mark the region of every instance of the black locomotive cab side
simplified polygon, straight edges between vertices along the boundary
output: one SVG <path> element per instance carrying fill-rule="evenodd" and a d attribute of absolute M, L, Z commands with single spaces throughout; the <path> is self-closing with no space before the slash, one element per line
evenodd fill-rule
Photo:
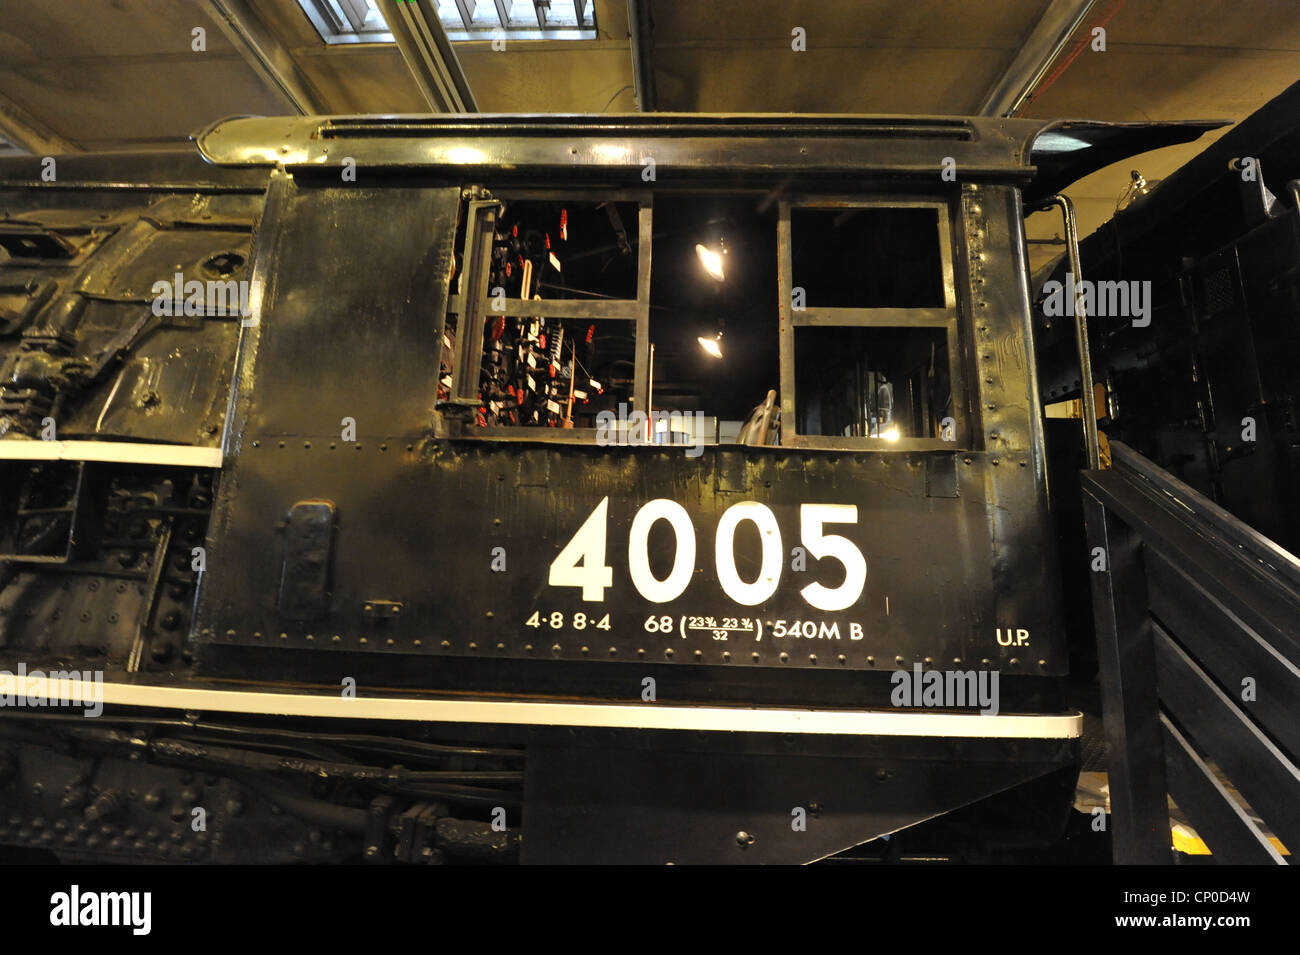
<path fill-rule="evenodd" d="M 415 861 L 519 857 L 529 861 L 810 861 L 1003 792 L 1024 800 L 1051 838 L 1070 803 L 1082 720 L 1061 702 L 1067 662 L 1030 320 L 1021 191 L 1063 175 L 1060 153 L 1030 154 L 1041 122 L 909 117 L 238 118 L 204 131 L 196 155 L 68 161 L 56 189 L 17 159 L 0 168 L 7 217 L 0 266 L 0 651 L 16 708 L 0 714 L 6 757 L 0 840 L 78 857 Z M 200 768 L 232 840 L 171 840 L 142 793 L 182 791 Z M 101 708 L 94 722 L 55 718 L 89 684 Z M 57 845 L 29 822 L 66 817 L 76 838 Z M 92 845 L 74 825 L 88 811 L 110 829 Z"/>

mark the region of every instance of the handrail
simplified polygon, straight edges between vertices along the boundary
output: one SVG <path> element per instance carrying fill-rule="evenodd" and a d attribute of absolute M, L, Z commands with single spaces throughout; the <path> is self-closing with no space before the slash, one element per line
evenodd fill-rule
<path fill-rule="evenodd" d="M 1081 479 L 1087 525 L 1104 720 L 1108 744 L 1115 862 L 1171 862 L 1167 799 L 1170 794 L 1220 862 L 1275 863 L 1300 850 L 1300 727 L 1293 717 L 1300 708 L 1300 561 L 1132 449 L 1112 440 L 1113 468 L 1085 471 Z M 1263 824 L 1245 811 L 1234 789 L 1262 816 Z"/>
<path fill-rule="evenodd" d="M 1239 551 L 1266 570 L 1278 575 L 1300 590 L 1300 559 L 1217 504 L 1202 495 L 1167 471 L 1119 441 L 1111 439 L 1110 444 L 1113 468 L 1143 481 L 1183 509 L 1195 515 Z"/>
<path fill-rule="evenodd" d="M 1079 354 L 1081 375 L 1080 381 L 1085 449 L 1089 468 L 1095 470 L 1100 468 L 1100 456 L 1096 409 L 1085 307 L 1082 292 L 1081 264 L 1077 231 L 1077 222 L 1072 202 L 1068 197 L 1059 194 L 1046 199 L 1042 206 L 1044 210 L 1052 206 L 1060 207 L 1063 215 L 1069 262 L 1074 281 L 1075 295 L 1073 306 L 1076 323 L 1076 344 Z"/>

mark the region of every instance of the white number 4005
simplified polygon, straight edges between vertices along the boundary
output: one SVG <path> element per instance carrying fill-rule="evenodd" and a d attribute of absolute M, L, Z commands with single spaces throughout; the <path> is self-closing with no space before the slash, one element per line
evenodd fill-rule
<path fill-rule="evenodd" d="M 739 502 L 726 510 L 719 521 L 715 542 L 715 563 L 718 579 L 726 596 L 740 605 L 753 606 L 770 599 L 778 587 L 784 562 L 780 530 L 772 510 L 757 502 Z M 686 509 L 670 499 L 655 499 L 638 509 L 629 531 L 628 568 L 635 588 L 644 599 L 656 603 L 667 603 L 683 595 L 694 574 L 696 555 L 696 530 Z M 804 504 L 800 506 L 800 541 L 811 557 L 836 559 L 845 569 L 845 580 L 833 589 L 815 581 L 799 591 L 809 605 L 822 611 L 839 611 L 857 603 L 865 585 L 867 566 L 860 548 L 843 536 L 823 533 L 825 524 L 857 524 L 856 505 Z M 605 563 L 609 497 L 599 503 L 550 565 L 548 585 L 581 588 L 583 601 L 604 601 L 604 591 L 613 586 L 613 569 Z M 756 525 L 762 543 L 759 575 L 752 581 L 743 581 L 736 566 L 734 547 L 736 530 L 746 520 Z M 665 579 L 656 578 L 650 568 L 648 542 L 651 529 L 660 520 L 667 521 L 677 539 L 673 565 Z"/>

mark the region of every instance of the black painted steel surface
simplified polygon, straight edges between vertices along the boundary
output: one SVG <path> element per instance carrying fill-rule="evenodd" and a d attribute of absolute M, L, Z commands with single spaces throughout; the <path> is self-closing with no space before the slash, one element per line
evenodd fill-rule
<path fill-rule="evenodd" d="M 1020 189 L 1033 181 L 1041 123 L 1005 120 L 726 117 L 584 118 L 229 120 L 200 135 L 197 154 L 63 159 L 53 181 L 36 159 L 0 162 L 1 300 L 0 646 L 4 666 L 86 665 L 130 696 L 130 686 L 258 691 L 289 683 L 324 700 L 351 689 L 373 696 L 628 703 L 653 709 L 704 702 L 889 712 L 890 673 L 915 666 L 1001 674 L 1003 715 L 1062 716 L 1058 686 L 1067 669 L 1030 320 Z M 654 194 L 740 193 L 768 203 L 786 194 L 927 204 L 941 211 L 956 419 L 954 440 L 823 439 L 765 447 L 710 444 L 694 457 L 681 448 L 602 446 L 580 432 L 478 433 L 465 407 L 439 399 L 440 367 L 464 207 L 506 184 L 575 199 L 641 201 L 640 238 L 649 239 Z M 218 724 L 180 704 L 171 716 L 126 701 L 93 727 L 0 718 L 8 749 L 0 773 L 37 783 L 6 803 L 15 815 L 0 838 L 86 857 L 286 858 L 439 861 L 446 857 L 514 858 L 520 805 L 537 810 L 537 860 L 604 859 L 625 818 L 636 774 L 590 786 L 573 776 L 611 745 L 608 734 L 457 722 L 372 724 L 368 736 L 343 719 L 253 715 Z M 912 735 L 867 730 L 843 751 L 817 735 L 779 734 L 760 747 L 736 732 L 689 733 L 696 756 L 680 757 L 685 732 L 628 730 L 656 775 L 680 774 L 623 850 L 638 861 L 806 861 L 1074 765 L 1078 744 L 1065 733 Z M 148 788 L 180 788 L 190 768 L 212 773 L 233 842 L 187 846 L 141 821 L 164 802 L 134 802 Z M 787 821 L 802 776 L 833 824 L 815 839 L 749 843 L 735 832 Z M 240 308 L 157 314 L 157 284 L 175 279 L 178 307 L 192 277 L 240 283 Z M 117 819 L 99 839 L 72 826 L 64 848 L 30 825 L 92 806 Z M 634 304 L 637 402 L 648 379 L 649 251 Z M 135 745 L 160 767 L 149 780 L 116 758 Z M 76 766 L 41 753 L 66 735 L 86 755 Z M 1115 142 L 1114 129 L 1060 126 L 1085 145 Z M 709 809 L 720 766 L 735 767 L 736 790 Z M 1131 142 L 1194 135 L 1201 127 L 1142 128 Z M 73 798 L 88 779 L 130 805 Z M 882 803 L 857 787 L 864 778 L 895 779 Z M 243 805 L 276 805 L 295 821 L 288 829 Z M 691 824 L 659 848 L 652 843 L 684 813 Z M 1058 178 L 1067 168 L 1059 142 L 1043 156 Z M 1037 807 L 1057 820 L 1068 785 Z M 464 741 L 484 736 L 507 749 L 487 754 Z M 509 835 L 496 828 L 495 806 L 509 815 Z M 618 318 L 587 302 L 583 317 Z M 809 760 L 776 755 L 806 745 Z M 981 720 L 970 700 L 954 714 Z M 392 767 L 418 757 L 428 771 Z"/>

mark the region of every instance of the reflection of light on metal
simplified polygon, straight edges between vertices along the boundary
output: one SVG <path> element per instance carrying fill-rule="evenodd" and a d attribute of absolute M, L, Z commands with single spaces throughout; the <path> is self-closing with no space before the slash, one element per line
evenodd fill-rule
<path fill-rule="evenodd" d="M 723 355 L 721 347 L 721 333 L 716 337 L 706 337 L 702 336 L 697 339 L 703 350 L 714 358 L 722 359 Z"/>
<path fill-rule="evenodd" d="M 725 277 L 722 254 L 701 244 L 697 244 L 695 250 L 705 271 L 713 278 L 718 281 L 723 281 Z"/>
<path fill-rule="evenodd" d="M 1087 141 L 1063 132 L 1055 131 L 1047 131 L 1040 134 L 1034 141 L 1032 147 L 1032 152 L 1055 153 L 1072 152 L 1092 147 L 1091 143 Z"/>
<path fill-rule="evenodd" d="M 625 162 L 629 160 L 630 150 L 627 146 L 605 143 L 596 143 L 591 148 L 592 155 L 601 161 L 613 163 Z"/>
<path fill-rule="evenodd" d="M 1121 196 L 1116 207 L 1116 211 L 1126 208 L 1142 198 L 1150 194 L 1152 188 L 1138 170 L 1132 170 L 1130 174 L 1131 180 L 1125 191 Z"/>
<path fill-rule="evenodd" d="M 485 162 L 485 155 L 483 151 L 477 148 L 465 146 L 458 146 L 447 149 L 445 156 L 448 162 L 459 164 L 478 164 Z"/>
<path fill-rule="evenodd" d="M 888 441 L 893 442 L 899 441 L 900 433 L 897 427 L 891 427 L 881 433 L 881 437 Z"/>

